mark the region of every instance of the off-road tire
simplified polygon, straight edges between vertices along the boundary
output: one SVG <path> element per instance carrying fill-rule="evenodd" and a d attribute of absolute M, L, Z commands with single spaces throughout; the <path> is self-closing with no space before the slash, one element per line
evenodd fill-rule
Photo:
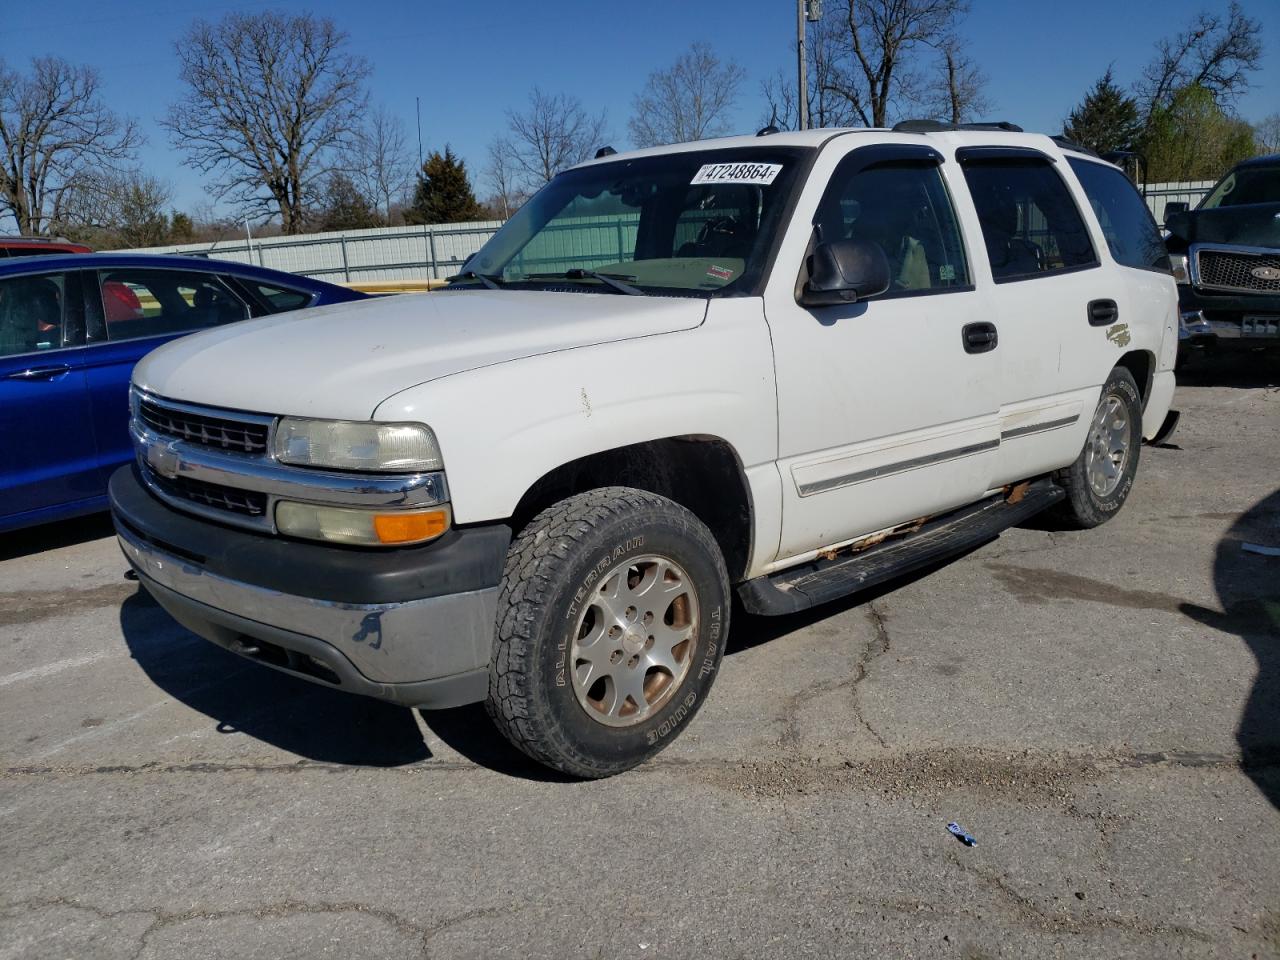
<path fill-rule="evenodd" d="M 1055 507 L 1054 516 L 1064 526 L 1076 529 L 1089 529 L 1100 525 L 1117 514 L 1131 491 L 1136 474 L 1142 442 L 1142 400 L 1134 376 L 1125 367 L 1116 367 L 1112 371 L 1102 389 L 1098 406 L 1090 416 L 1090 431 L 1080 455 L 1072 464 L 1056 472 L 1055 480 L 1066 492 L 1066 498 Z M 1127 455 L 1119 473 L 1119 479 L 1114 489 L 1100 496 L 1089 481 L 1089 456 L 1094 434 L 1093 423 L 1105 405 L 1114 399 L 1120 403 L 1126 417 L 1128 434 Z"/>
<path fill-rule="evenodd" d="M 572 496 L 543 510 L 519 533 L 508 551 L 499 598 L 486 708 L 501 734 L 528 756 L 563 773 L 582 778 L 600 778 L 620 773 L 654 756 L 689 723 L 703 703 L 719 668 L 729 627 L 730 598 L 726 568 L 714 536 L 696 516 L 670 499 L 633 488 L 607 487 Z M 655 698 L 652 715 L 625 726 L 612 726 L 590 714 L 575 688 L 571 651 L 580 633 L 584 607 L 624 565 L 657 555 L 678 564 L 695 591 L 696 619 L 687 668 L 663 702 Z"/>

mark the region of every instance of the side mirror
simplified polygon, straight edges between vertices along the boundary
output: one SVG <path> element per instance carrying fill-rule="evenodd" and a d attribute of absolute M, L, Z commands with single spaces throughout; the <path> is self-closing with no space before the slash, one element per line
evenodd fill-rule
<path fill-rule="evenodd" d="M 1164 208 L 1164 215 L 1167 219 L 1170 215 L 1184 213 L 1189 209 L 1189 203 L 1182 201 L 1169 201 Z"/>
<path fill-rule="evenodd" d="M 887 257 L 878 244 L 847 239 L 818 244 L 808 259 L 808 279 L 798 297 L 799 304 L 808 307 L 849 304 L 886 292 L 890 284 L 890 269 Z"/>

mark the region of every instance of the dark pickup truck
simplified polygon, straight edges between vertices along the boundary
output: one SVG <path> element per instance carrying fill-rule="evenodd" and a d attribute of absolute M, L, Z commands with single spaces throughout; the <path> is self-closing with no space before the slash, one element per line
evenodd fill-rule
<path fill-rule="evenodd" d="M 1169 204 L 1165 212 L 1167 244 L 1179 290 L 1182 347 L 1243 348 L 1280 345 L 1280 153 L 1244 161 L 1227 173 L 1193 211 L 1184 204 Z"/>

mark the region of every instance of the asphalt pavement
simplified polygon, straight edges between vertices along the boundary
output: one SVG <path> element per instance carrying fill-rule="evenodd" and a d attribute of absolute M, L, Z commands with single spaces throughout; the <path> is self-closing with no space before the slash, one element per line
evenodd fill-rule
<path fill-rule="evenodd" d="M 102 517 L 0 537 L 0 958 L 510 957 L 589 958 L 833 957 L 1044 958 L 1280 957 L 1280 560 L 1243 550 L 1244 543 L 1280 546 L 1280 357 L 1242 364 L 1214 363 L 1187 377 L 1175 400 L 1184 418 L 1169 447 L 1143 449 L 1136 488 L 1120 517 L 1094 532 L 1017 529 L 954 562 L 883 591 L 781 620 L 735 616 L 729 653 L 706 707 L 657 760 L 609 781 L 582 783 L 553 778 L 505 747 L 477 707 L 422 714 L 326 690 L 246 662 L 182 630 L 134 583 Z M 946 830 L 954 820 L 978 840 L 967 847 Z"/>

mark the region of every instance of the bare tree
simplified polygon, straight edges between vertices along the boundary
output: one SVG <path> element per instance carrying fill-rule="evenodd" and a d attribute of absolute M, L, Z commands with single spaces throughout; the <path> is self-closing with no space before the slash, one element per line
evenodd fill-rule
<path fill-rule="evenodd" d="M 831 80 L 828 88 L 848 102 L 864 125 L 882 127 L 907 104 L 917 105 L 927 97 L 920 77 L 913 72 L 913 59 L 921 47 L 938 47 L 953 35 L 957 22 L 967 11 L 965 0 L 845 0 L 843 7 L 845 29 L 839 41 L 845 52 L 846 63 Z"/>
<path fill-rule="evenodd" d="M 487 179 L 493 194 L 488 204 L 505 220 L 527 199 L 528 193 L 518 184 L 519 174 L 513 161 L 514 147 L 508 138 L 499 136 L 489 143 L 488 150 L 488 162 L 483 172 Z"/>
<path fill-rule="evenodd" d="M 216 196 L 232 200 L 245 215 L 277 214 L 285 234 L 300 232 L 328 173 L 337 166 L 337 154 L 353 143 L 367 102 L 362 83 L 370 71 L 366 60 L 345 52 L 347 37 L 329 18 L 268 12 L 254 15 L 231 13 L 214 25 L 197 19 L 186 37 L 175 44 L 187 93 L 171 107 L 162 125 L 168 129 L 174 146 L 186 153 L 185 163 L 203 173 L 217 173 Z"/>
<path fill-rule="evenodd" d="M 848 99 L 833 91 L 842 66 L 842 52 L 839 44 L 842 25 L 836 17 L 826 17 L 809 27 L 806 41 L 809 87 L 808 103 L 812 127 L 845 127 L 857 125 L 861 120 Z M 798 107 L 794 72 L 779 72 L 762 83 L 767 112 L 762 118 L 761 126 L 773 125 L 781 129 L 793 129 L 798 126 Z M 795 43 L 790 46 L 794 54 Z"/>
<path fill-rule="evenodd" d="M 60 216 L 62 206 L 70 200 L 70 193 L 92 176 L 118 169 L 132 158 L 142 139 L 133 120 L 120 117 L 105 105 L 100 96 L 100 81 L 96 70 L 53 57 L 34 58 L 30 74 L 20 75 L 0 61 L 0 200 L 0 211 L 11 214 L 20 234 L 44 234 Z"/>
<path fill-rule="evenodd" d="M 1260 22 L 1245 15 L 1238 2 L 1232 0 L 1225 13 L 1204 11 L 1198 14 L 1188 28 L 1172 37 L 1160 40 L 1156 46 L 1156 55 L 1144 71 L 1135 91 L 1148 123 L 1156 111 L 1168 107 L 1180 91 L 1191 86 L 1204 87 L 1221 106 L 1228 106 L 1233 98 L 1249 87 L 1248 74 L 1260 67 L 1262 55 L 1262 26 Z"/>
<path fill-rule="evenodd" d="M 985 79 L 977 66 L 967 55 L 959 38 L 953 35 L 939 43 L 940 55 L 933 80 L 933 91 L 928 112 L 938 119 L 957 124 L 974 120 L 991 108 L 991 103 L 984 93 Z"/>
<path fill-rule="evenodd" d="M 161 245 L 169 241 L 170 221 L 166 211 L 172 199 L 172 188 L 168 183 L 137 170 L 120 172 L 91 173 L 78 179 L 73 189 L 64 194 L 58 217 L 50 223 L 54 231 L 100 248 L 137 248 Z"/>
<path fill-rule="evenodd" d="M 1256 146 L 1259 154 L 1267 154 L 1280 153 L 1280 113 L 1272 113 L 1259 122 L 1253 125 Z"/>
<path fill-rule="evenodd" d="M 343 155 L 342 165 L 363 195 L 371 199 L 389 224 L 393 202 L 404 199 L 414 181 L 413 164 L 406 147 L 406 136 L 403 122 L 381 106 L 370 113 L 362 127 L 356 131 L 352 144 Z"/>
<path fill-rule="evenodd" d="M 746 71 L 734 61 L 720 61 L 709 44 L 697 42 L 681 55 L 669 69 L 651 72 L 642 91 L 633 99 L 633 115 L 628 123 L 632 139 L 637 148 L 720 137 L 729 131 L 729 113 L 734 107 Z"/>
<path fill-rule="evenodd" d="M 526 111 L 508 110 L 506 114 L 510 130 L 509 135 L 496 141 L 507 153 L 507 162 L 525 188 L 532 192 L 563 170 L 590 158 L 605 139 L 606 118 L 603 112 L 597 116 L 588 114 L 578 98 L 563 94 L 549 95 L 534 86 Z"/>

